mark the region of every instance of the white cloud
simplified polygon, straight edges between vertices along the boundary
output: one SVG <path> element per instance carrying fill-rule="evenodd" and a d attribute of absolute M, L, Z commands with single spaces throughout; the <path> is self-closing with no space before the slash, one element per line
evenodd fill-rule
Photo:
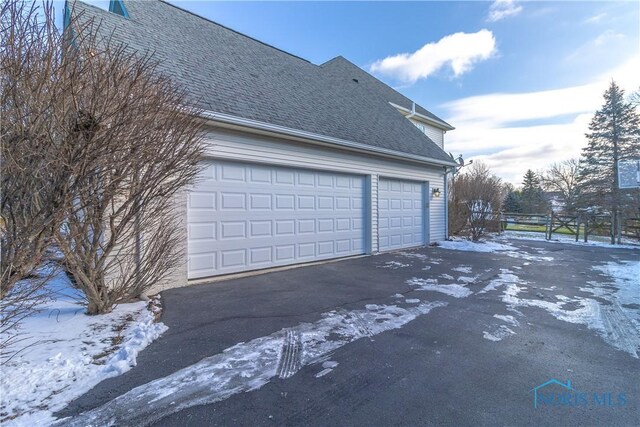
<path fill-rule="evenodd" d="M 444 67 L 450 67 L 455 78 L 471 70 L 477 61 L 486 60 L 496 53 L 496 43 L 493 33 L 488 30 L 484 29 L 474 33 L 455 33 L 444 37 L 438 41 L 426 44 L 415 52 L 397 54 L 374 62 L 370 68 L 371 72 L 388 76 L 407 83 L 415 83 L 418 79 L 426 78 Z"/>
<path fill-rule="evenodd" d="M 636 74 L 640 66 L 640 55 L 596 78 L 590 84 L 529 93 L 496 93 L 466 98 L 447 103 L 442 106 L 447 112 L 445 119 L 457 128 L 448 134 L 445 141 L 445 149 L 456 155 L 462 153 L 466 159 L 483 160 L 499 176 L 510 182 L 519 183 L 525 170 L 543 168 L 554 162 L 578 156 L 585 143 L 584 135 L 588 130 L 588 124 L 594 112 L 601 107 L 603 94 L 612 79 L 628 91 L 635 90 L 640 84 L 640 75 Z M 531 125 L 526 122 L 536 120 Z"/>
<path fill-rule="evenodd" d="M 607 13 L 603 12 L 594 15 L 584 20 L 584 23 L 591 24 L 595 24 L 600 23 L 603 19 L 607 17 Z"/>
<path fill-rule="evenodd" d="M 514 0 L 495 0 L 490 7 L 489 12 L 487 19 L 490 22 L 496 22 L 505 18 L 518 15 L 523 9 L 522 5 L 516 4 Z"/>
<path fill-rule="evenodd" d="M 595 38 L 585 43 L 568 55 L 566 56 L 565 60 L 570 61 L 593 58 L 594 57 L 603 55 L 615 48 L 615 44 L 625 39 L 625 35 L 612 29 L 608 29 L 600 34 Z"/>
<path fill-rule="evenodd" d="M 609 41 L 622 39 L 626 36 L 623 34 L 610 29 L 604 32 L 597 37 L 593 42 L 595 46 L 599 47 L 604 45 L 608 43 Z"/>

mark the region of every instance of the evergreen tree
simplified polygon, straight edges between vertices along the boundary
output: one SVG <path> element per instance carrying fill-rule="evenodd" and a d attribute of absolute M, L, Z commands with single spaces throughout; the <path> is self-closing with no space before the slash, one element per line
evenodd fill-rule
<path fill-rule="evenodd" d="M 585 135 L 588 141 L 587 146 L 583 148 L 578 181 L 580 189 L 582 207 L 599 210 L 611 214 L 612 218 L 612 227 L 611 240 L 614 244 L 616 235 L 620 241 L 620 212 L 624 210 L 630 199 L 630 191 L 620 190 L 618 184 L 618 160 L 636 158 L 640 156 L 640 117 L 631 103 L 625 101 L 624 92 L 613 80 L 604 94 L 604 103 L 601 109 L 596 112 L 589 125 L 589 132 Z"/>
<path fill-rule="evenodd" d="M 522 213 L 521 197 L 519 191 L 514 190 L 508 192 L 503 202 L 503 211 L 509 213 Z"/>
<path fill-rule="evenodd" d="M 541 185 L 540 177 L 533 171 L 528 169 L 523 178 L 521 194 L 521 201 L 522 211 L 525 213 L 544 213 L 547 209 L 547 205 Z"/>

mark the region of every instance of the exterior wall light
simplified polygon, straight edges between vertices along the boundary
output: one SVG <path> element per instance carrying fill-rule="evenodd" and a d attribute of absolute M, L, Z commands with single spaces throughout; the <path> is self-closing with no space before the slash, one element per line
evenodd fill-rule
<path fill-rule="evenodd" d="M 432 196 L 436 198 L 440 197 L 440 195 L 441 193 L 439 188 L 434 188 L 432 191 Z"/>

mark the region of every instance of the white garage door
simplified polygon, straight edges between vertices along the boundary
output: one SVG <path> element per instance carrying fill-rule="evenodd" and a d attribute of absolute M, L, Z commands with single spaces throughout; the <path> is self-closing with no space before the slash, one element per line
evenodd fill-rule
<path fill-rule="evenodd" d="M 426 205 L 424 201 L 425 184 L 417 182 L 386 179 L 380 178 L 378 193 L 378 209 L 379 227 L 378 231 L 379 241 L 379 250 L 382 251 L 424 245 L 426 241 L 425 236 L 426 221 L 424 216 L 426 209 Z"/>
<path fill-rule="evenodd" d="M 210 161 L 188 198 L 188 239 L 189 279 L 352 255 L 364 253 L 364 190 L 364 177 L 308 170 L 221 161 Z"/>

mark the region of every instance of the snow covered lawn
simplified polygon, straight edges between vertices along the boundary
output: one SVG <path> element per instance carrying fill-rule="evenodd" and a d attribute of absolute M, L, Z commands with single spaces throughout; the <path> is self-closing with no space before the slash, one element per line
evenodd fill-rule
<path fill-rule="evenodd" d="M 551 240 L 546 240 L 544 233 L 510 231 L 506 231 L 496 238 L 500 239 L 523 240 L 532 240 L 559 243 L 572 244 L 582 246 L 593 246 L 617 249 L 636 249 L 640 248 L 640 243 L 629 239 L 623 239 L 623 244 L 619 245 L 610 245 L 608 237 L 596 236 L 589 237 L 591 240 L 585 243 L 582 239 L 582 235 L 579 241 L 575 242 L 575 236 L 571 236 L 559 234 L 554 234 Z M 593 240 L 594 238 L 600 240 Z"/>
<path fill-rule="evenodd" d="M 515 251 L 518 249 L 512 245 L 490 241 L 483 241 L 475 242 L 465 239 L 455 237 L 450 240 L 440 241 L 436 244 L 440 247 L 444 249 L 466 251 L 488 253 L 503 251 Z"/>
<path fill-rule="evenodd" d="M 25 319 L 19 329 L 19 340 L 13 343 L 9 350 L 17 353 L 8 360 L 2 360 L 0 380 L 0 424 L 8 426 L 24 426 L 47 425 L 54 421 L 52 413 L 63 408 L 67 403 L 85 393 L 104 379 L 118 375 L 135 366 L 137 354 L 167 329 L 165 325 L 155 322 L 154 315 L 145 301 L 119 305 L 112 313 L 99 316 L 86 316 L 84 307 L 79 304 L 80 294 L 73 288 L 64 274 L 59 274 L 47 284 L 55 296 L 54 300 L 41 306 L 41 311 Z"/>

